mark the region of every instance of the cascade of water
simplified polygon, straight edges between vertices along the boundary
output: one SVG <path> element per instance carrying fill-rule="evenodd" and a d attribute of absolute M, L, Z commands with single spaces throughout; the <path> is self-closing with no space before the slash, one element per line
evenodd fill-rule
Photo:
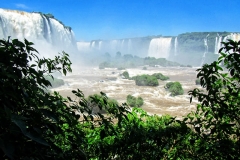
<path fill-rule="evenodd" d="M 103 49 L 102 48 L 102 41 L 99 41 L 99 50 Z"/>
<path fill-rule="evenodd" d="M 238 33 L 231 33 L 231 34 L 224 37 L 222 41 L 223 42 L 227 42 L 228 39 L 230 39 L 234 41 L 239 41 L 240 39 L 240 34 Z M 224 46 L 221 44 L 219 45 L 219 49 Z M 225 52 L 225 50 L 222 50 L 222 52 Z"/>
<path fill-rule="evenodd" d="M 202 66 L 203 65 L 205 61 L 205 57 L 208 52 L 208 39 L 209 33 L 206 37 L 205 39 L 204 37 L 204 43 L 205 49 L 202 59 L 201 65 L 199 66 Z"/>
<path fill-rule="evenodd" d="M 90 47 L 94 49 L 95 47 L 95 43 L 97 42 L 93 41 L 92 42 L 90 45 Z"/>
<path fill-rule="evenodd" d="M 128 46 L 127 51 L 128 49 L 128 54 L 131 54 L 132 44 L 132 42 L 130 38 L 128 41 Z"/>
<path fill-rule="evenodd" d="M 117 51 L 118 49 L 118 41 L 116 40 L 112 40 L 110 43 L 110 48 L 111 46 L 110 50 L 111 49 L 110 51 L 113 53 Z"/>
<path fill-rule="evenodd" d="M 218 33 L 215 41 L 215 52 L 213 53 L 218 54 L 220 47 L 221 49 L 222 43 L 221 45 L 222 39 L 222 35 L 221 37 Z"/>
<path fill-rule="evenodd" d="M 125 49 L 124 48 L 124 38 L 121 43 L 121 50 Z"/>
<path fill-rule="evenodd" d="M 178 43 L 177 38 L 176 36 L 174 43 L 174 54 L 176 57 L 177 53 L 177 49 Z"/>
<path fill-rule="evenodd" d="M 11 36 L 13 38 L 17 38 L 22 40 L 25 38 L 32 40 L 35 39 L 39 38 L 44 38 L 43 36 L 44 34 L 43 33 L 44 29 L 42 28 L 43 26 L 43 21 L 41 15 L 36 13 L 29 13 L 25 12 L 13 11 L 8 10 L 0 9 L 0 13 L 1 21 L 2 33 L 0 36 L 0 38 L 7 38 L 7 36 Z M 37 25 L 39 27 L 34 27 Z"/>
<path fill-rule="evenodd" d="M 218 54 L 218 37 L 215 37 L 215 52 L 213 53 Z"/>
<path fill-rule="evenodd" d="M 77 46 L 78 50 L 82 52 L 87 51 L 89 50 L 91 46 L 90 47 L 90 42 L 77 42 Z"/>
<path fill-rule="evenodd" d="M 62 50 L 69 48 L 76 47 L 76 42 L 74 38 L 73 32 L 69 29 L 63 26 L 60 22 L 55 19 L 46 17 L 45 15 L 38 13 L 31 13 L 13 10 L 0 9 L 0 38 L 5 38 L 6 40 L 9 35 L 12 39 L 17 38 L 21 40 L 25 39 L 25 38 L 37 44 L 41 43 L 40 44 L 46 47 L 47 44 L 47 46 L 51 45 L 56 47 Z"/>
<path fill-rule="evenodd" d="M 240 39 L 240 34 L 238 33 L 231 33 L 231 39 L 234 41 L 239 41 Z"/>
<path fill-rule="evenodd" d="M 44 25 L 44 34 L 45 40 L 46 38 L 48 42 L 52 44 L 51 29 L 49 23 L 49 19 L 48 19 L 44 16 L 42 16 Z"/>
<path fill-rule="evenodd" d="M 217 55 L 219 51 L 219 50 L 222 46 L 221 41 L 222 43 L 222 36 L 219 36 L 217 50 Z"/>
<path fill-rule="evenodd" d="M 161 38 L 153 38 L 150 43 L 149 47 L 148 54 L 149 57 L 162 58 L 168 58 L 171 44 L 171 38 L 159 37 Z"/>

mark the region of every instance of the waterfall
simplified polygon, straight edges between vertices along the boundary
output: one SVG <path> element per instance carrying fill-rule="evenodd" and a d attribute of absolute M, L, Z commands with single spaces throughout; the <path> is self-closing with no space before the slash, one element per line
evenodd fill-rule
<path fill-rule="evenodd" d="M 121 45 L 121 50 L 124 50 L 124 40 L 122 40 Z"/>
<path fill-rule="evenodd" d="M 74 38 L 74 34 L 72 30 L 62 24 L 57 20 L 53 18 L 50 18 L 43 14 L 39 13 L 31 13 L 20 11 L 12 10 L 0 9 L 0 38 L 7 39 L 10 35 L 12 39 L 17 38 L 20 40 L 24 40 L 25 38 L 30 41 L 34 42 L 36 49 L 41 50 L 41 49 L 46 51 L 47 48 L 51 48 L 53 47 L 59 51 L 68 49 L 73 50 L 77 49 L 76 42 Z"/>
<path fill-rule="evenodd" d="M 171 38 L 159 37 L 161 38 L 153 38 L 150 42 L 148 53 L 149 58 L 150 57 L 161 58 L 168 58 L 171 45 Z"/>
<path fill-rule="evenodd" d="M 118 49 L 118 41 L 116 40 L 112 40 L 110 43 L 110 47 L 111 47 L 110 51 L 112 52 L 116 52 Z"/>
<path fill-rule="evenodd" d="M 221 36 L 218 34 L 217 38 L 216 36 L 215 45 L 215 54 L 218 54 L 219 50 L 222 46 L 221 41 L 222 43 L 222 36 Z"/>
<path fill-rule="evenodd" d="M 231 39 L 235 41 L 240 41 L 240 34 L 238 33 L 232 33 L 231 35 Z"/>
<path fill-rule="evenodd" d="M 91 48 L 95 48 L 96 47 L 95 44 L 97 42 L 93 41 L 92 40 L 91 47 Z"/>
<path fill-rule="evenodd" d="M 218 54 L 218 37 L 216 37 L 215 40 L 215 52 L 213 53 Z"/>
<path fill-rule="evenodd" d="M 131 54 L 132 48 L 132 42 L 130 38 L 128 41 L 128 47 L 127 48 L 128 54 Z"/>
<path fill-rule="evenodd" d="M 205 39 L 204 37 L 204 43 L 205 49 L 202 59 L 201 65 L 199 66 L 202 66 L 203 65 L 205 61 L 205 57 L 208 52 L 208 39 L 209 33 L 206 37 Z"/>
<path fill-rule="evenodd" d="M 53 43 L 52 40 L 51 34 L 51 30 L 50 26 L 49 21 L 45 16 L 42 16 L 44 25 L 44 34 L 45 40 L 46 38 L 48 42 Z"/>
<path fill-rule="evenodd" d="M 80 52 L 84 52 L 89 51 L 90 47 L 90 42 L 77 42 L 77 47 Z"/>
<path fill-rule="evenodd" d="M 177 49 L 178 43 L 177 38 L 176 36 L 174 43 L 174 54 L 176 57 L 177 53 Z"/>
<path fill-rule="evenodd" d="M 99 41 L 99 50 L 103 49 L 102 48 L 102 41 Z"/>

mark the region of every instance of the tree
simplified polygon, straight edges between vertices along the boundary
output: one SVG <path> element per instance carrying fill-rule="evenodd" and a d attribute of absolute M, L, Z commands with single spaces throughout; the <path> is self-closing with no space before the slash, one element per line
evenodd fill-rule
<path fill-rule="evenodd" d="M 1 103 L 0 112 L 0 153 L 1 159 L 46 159 L 50 158 L 55 159 L 83 158 L 85 157 L 78 144 L 82 142 L 83 133 L 78 122 L 79 115 L 75 114 L 75 109 L 64 103 L 66 102 L 57 92 L 51 93 L 46 92 L 46 88 L 52 84 L 45 78 L 45 74 L 51 76 L 52 71 L 61 71 L 65 76 L 66 73 L 71 71 L 69 56 L 67 53 L 63 52 L 53 60 L 44 58 L 40 59 L 37 55 L 37 51 L 32 47 L 33 43 L 26 40 L 26 39 L 22 42 L 16 39 L 12 40 L 9 37 L 8 40 L 0 40 L 0 105 Z"/>
<path fill-rule="evenodd" d="M 206 64 L 201 68 L 197 70 L 198 72 L 197 76 L 200 80 L 200 83 L 204 90 L 194 89 L 188 93 L 192 96 L 191 101 L 194 96 L 200 103 L 197 107 L 197 111 L 191 115 L 189 114 L 190 119 L 190 123 L 194 126 L 196 132 L 201 136 L 204 141 L 205 142 L 198 146 L 202 153 L 203 154 L 208 155 L 209 154 L 217 159 L 238 159 L 240 154 L 240 93 L 240 41 L 236 42 L 228 39 L 228 42 L 221 42 L 224 46 L 219 50 L 220 56 L 217 61 L 210 64 Z M 224 51 L 225 53 L 221 52 Z"/>
<path fill-rule="evenodd" d="M 116 57 L 114 58 L 119 59 L 121 58 L 121 52 L 116 52 Z"/>
<path fill-rule="evenodd" d="M 104 69 L 110 67 L 111 67 L 111 63 L 109 62 L 105 62 L 107 61 L 100 63 L 99 65 L 99 69 Z"/>
<path fill-rule="evenodd" d="M 104 55 L 104 59 L 108 62 L 111 60 L 111 56 L 107 51 Z"/>
<path fill-rule="evenodd" d="M 130 54 L 125 54 L 123 57 L 125 61 L 131 61 L 133 58 L 134 57 Z"/>

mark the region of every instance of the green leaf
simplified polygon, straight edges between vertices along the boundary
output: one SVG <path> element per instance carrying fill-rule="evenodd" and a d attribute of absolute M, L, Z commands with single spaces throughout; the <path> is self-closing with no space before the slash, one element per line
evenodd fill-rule
<path fill-rule="evenodd" d="M 4 153 L 5 154 L 10 158 L 13 159 L 14 151 L 15 149 L 13 144 L 9 142 L 5 142 L 4 140 L 0 138 L 0 147 Z"/>
<path fill-rule="evenodd" d="M 26 124 L 24 120 L 26 120 L 26 118 L 18 115 L 12 115 L 11 118 L 12 122 L 16 124 L 20 129 L 22 133 L 23 134 L 27 137 L 37 142 L 46 146 L 49 146 L 47 142 L 38 134 L 36 132 L 30 131 L 31 132 L 27 131 L 26 126 Z"/>
<path fill-rule="evenodd" d="M 54 114 L 55 113 L 46 109 L 42 109 L 39 111 L 41 111 L 43 115 L 47 117 L 56 122 L 60 121 L 58 119 L 58 117 Z"/>

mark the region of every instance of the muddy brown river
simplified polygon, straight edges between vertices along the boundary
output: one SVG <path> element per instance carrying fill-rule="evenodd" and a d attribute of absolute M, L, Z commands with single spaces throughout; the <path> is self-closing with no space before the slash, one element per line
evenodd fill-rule
<path fill-rule="evenodd" d="M 115 99 L 120 103 L 126 102 L 126 98 L 128 94 L 135 96 L 141 96 L 144 100 L 144 105 L 141 107 L 150 114 L 154 114 L 161 115 L 168 114 L 174 116 L 181 117 L 195 110 L 197 102 L 193 100 L 191 104 L 189 98 L 188 91 L 195 88 L 199 88 L 201 86 L 195 85 L 196 75 L 196 68 L 187 68 L 173 67 L 169 68 L 161 67 L 150 67 L 146 70 L 142 70 L 142 67 L 138 68 L 126 69 L 131 77 L 137 75 L 146 74 L 161 73 L 171 78 L 166 81 L 159 80 L 159 86 L 155 87 L 143 86 L 137 86 L 133 80 L 123 79 L 120 75 L 123 71 L 111 68 L 101 70 L 96 67 L 80 67 L 78 68 L 73 68 L 73 73 L 69 74 L 66 76 L 60 77 L 65 81 L 65 85 L 57 88 L 51 89 L 60 92 L 61 96 L 74 98 L 74 95 L 70 92 L 74 89 L 78 89 L 82 90 L 86 97 L 93 94 L 102 92 L 106 93 L 108 97 Z M 181 83 L 184 90 L 184 95 L 181 95 L 173 97 L 164 88 L 165 84 L 171 81 L 178 81 Z"/>

